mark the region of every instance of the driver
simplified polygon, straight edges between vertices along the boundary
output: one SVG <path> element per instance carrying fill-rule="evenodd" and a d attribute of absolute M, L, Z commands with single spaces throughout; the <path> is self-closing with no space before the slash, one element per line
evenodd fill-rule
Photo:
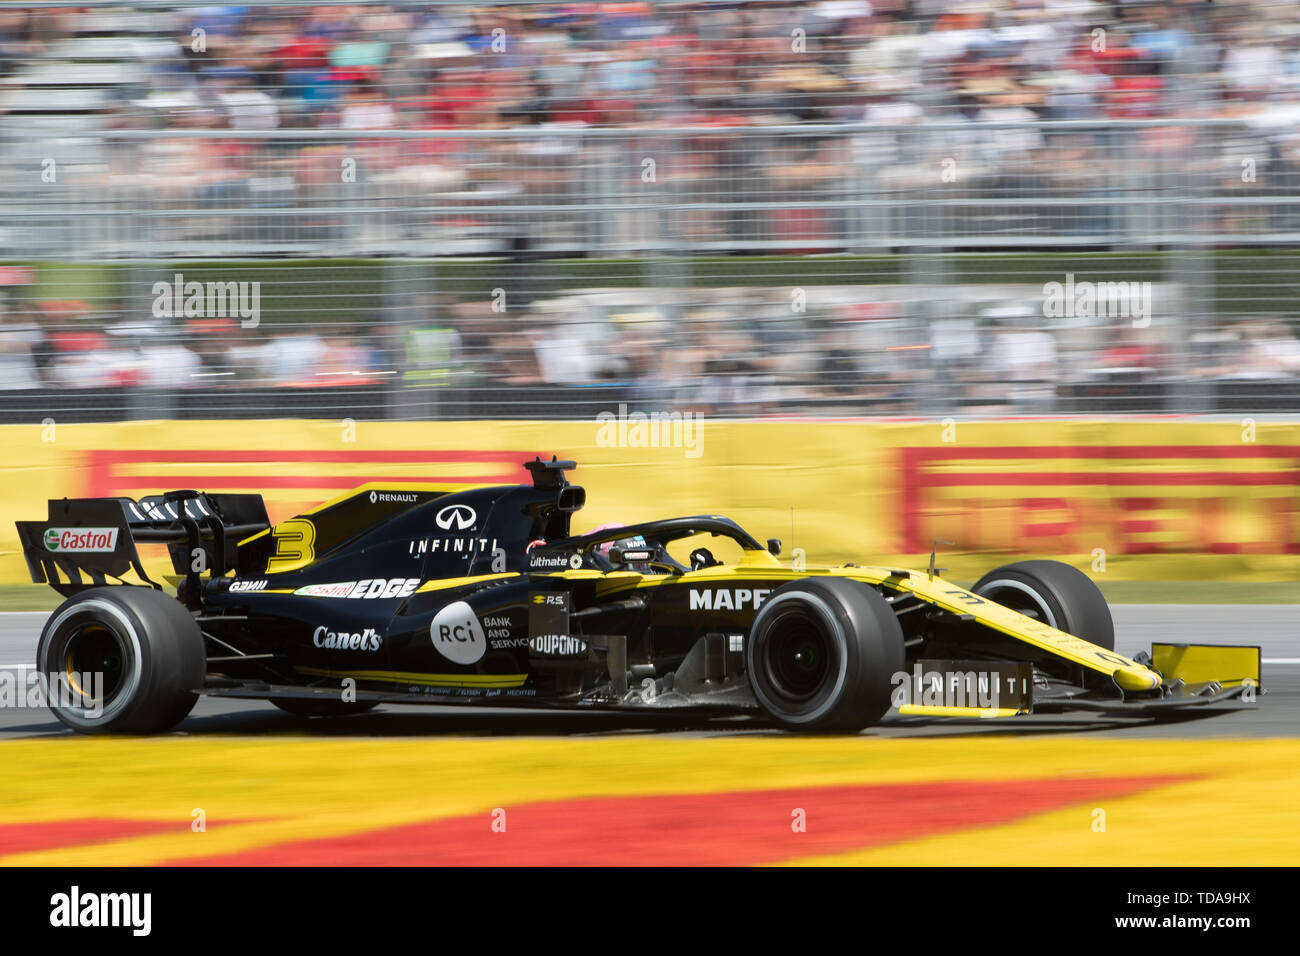
<path fill-rule="evenodd" d="M 642 535 L 638 534 L 601 543 L 594 548 L 594 552 L 603 556 L 608 560 L 612 550 L 616 548 L 623 552 L 630 550 L 652 550 Z M 649 573 L 653 570 L 648 562 L 625 562 L 621 567 L 640 573 Z M 623 523 L 608 523 L 595 527 L 586 533 L 590 534 L 626 527 Z"/>

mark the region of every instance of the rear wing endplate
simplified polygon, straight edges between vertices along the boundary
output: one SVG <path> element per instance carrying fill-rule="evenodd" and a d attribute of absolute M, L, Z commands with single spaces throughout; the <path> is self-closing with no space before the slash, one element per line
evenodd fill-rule
<path fill-rule="evenodd" d="M 175 491 L 139 499 L 117 498 L 50 499 L 46 521 L 16 521 L 19 538 L 33 583 L 47 583 L 66 597 L 86 588 L 108 584 L 110 578 L 119 583 L 130 570 L 152 587 L 162 588 L 147 576 L 136 548 L 137 543 L 165 543 L 175 572 L 193 581 L 196 594 L 199 575 L 205 571 L 219 577 L 235 567 L 238 541 L 270 527 L 261 494 L 210 494 L 193 491 Z"/>

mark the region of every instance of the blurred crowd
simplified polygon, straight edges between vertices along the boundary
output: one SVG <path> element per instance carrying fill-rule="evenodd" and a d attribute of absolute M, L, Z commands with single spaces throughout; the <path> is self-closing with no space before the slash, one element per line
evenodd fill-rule
<path fill-rule="evenodd" d="M 495 128 L 523 123 L 569 123 L 626 126 L 875 120 L 897 123 L 983 111 L 991 118 L 1090 118 L 1238 115 L 1291 99 L 1300 88 L 1300 26 L 1292 3 L 1278 0 L 1208 3 L 1197 0 L 1109 3 L 1087 0 L 831 0 L 817 2 L 608 2 L 610 3 L 277 5 L 11 9 L 0 12 L 0 67 L 11 90 L 21 88 L 41 63 L 114 59 L 145 67 L 122 86 L 125 98 L 105 105 L 110 123 L 201 124 L 251 129 L 321 126 L 360 130 L 392 127 Z"/>
<path fill-rule="evenodd" d="M 413 296 L 397 318 L 374 315 L 324 322 L 274 320 L 248 329 L 233 318 L 157 319 L 123 301 L 105 309 L 84 301 L 8 301 L 0 325 L 0 389 L 109 389 L 318 388 L 338 386 L 441 388 L 471 404 L 505 394 L 519 411 L 554 416 L 594 395 L 613 396 L 636 409 L 682 409 L 727 415 L 774 414 L 814 410 L 904 415 L 941 409 L 967 414 L 1042 414 L 1078 410 L 1061 402 L 1068 388 L 1122 400 L 1095 410 L 1123 410 L 1123 397 L 1165 382 L 1300 384 L 1300 343 L 1287 316 L 1241 315 L 1197 331 L 1164 314 L 1149 325 L 1107 318 L 1069 322 L 1046 319 L 1032 296 L 970 286 L 939 289 L 840 286 L 819 288 L 807 311 L 792 312 L 786 290 L 742 288 L 579 291 L 537 300 L 513 315 L 494 311 L 490 302 L 439 295 Z M 252 410 L 264 413 L 275 406 L 265 395 Z"/>
<path fill-rule="evenodd" d="M 1008 236 L 1119 244 L 1187 234 L 1188 226 L 1150 199 L 1171 187 L 1261 201 L 1300 186 L 1300 24 L 1289 1 L 1098 3 L 1091 0 L 824 0 L 820 2 L 670 2 L 663 3 L 282 5 L 8 9 L 0 12 L 0 111 L 8 116 L 10 174 L 0 190 L 0 247 L 125 256 L 133 240 L 194 256 L 231 241 L 253 255 L 299 252 L 312 243 L 380 253 L 493 254 L 521 248 L 617 254 L 684 243 L 695 249 L 858 250 L 950 235 L 987 244 Z M 1257 206 L 1202 206 L 1198 227 L 1211 234 L 1300 233 L 1300 212 L 1263 201 Z M 25 172 L 52 161 L 61 171 L 60 190 L 43 189 L 42 202 L 70 204 L 42 233 L 34 229 Z M 987 199 L 990 205 L 933 212 L 916 204 L 947 182 L 946 197 Z M 1113 121 L 1169 119 L 1231 121 L 1233 127 L 1107 127 Z M 673 204 L 670 217 L 626 207 L 647 201 Z M 1012 219 L 997 202 L 1010 197 L 1031 201 Z M 1104 124 L 1066 130 L 1031 125 L 1061 120 Z M 861 199 L 907 200 L 883 210 Z M 74 215 L 78 203 L 96 212 L 83 222 Z M 647 156 L 664 168 L 647 176 Z"/>
<path fill-rule="evenodd" d="M 14 260 L 266 256 L 492 256 L 524 272 L 541 257 L 1017 249 L 1173 249 L 1194 237 L 1204 250 L 1241 241 L 1300 243 L 1300 143 L 1300 20 L 1291 1 L 1097 3 L 1092 0 L 830 0 L 808 2 L 660 2 L 74 6 L 0 10 L 0 254 Z M 223 318 L 157 321 L 138 300 L 105 304 L 11 289 L 0 318 L 0 389 L 395 384 L 515 389 L 619 387 L 641 404 L 768 412 L 819 406 L 906 413 L 947 403 L 974 412 L 1057 411 L 1061 382 L 1115 394 L 1169 381 L 1295 380 L 1300 374 L 1294 316 L 1257 314 L 1207 324 L 1202 302 L 1161 316 L 1153 326 L 1053 323 L 1025 290 L 953 306 L 951 290 L 914 288 L 887 301 L 864 285 L 806 312 L 792 312 L 788 295 L 736 287 L 725 294 L 681 289 L 670 265 L 656 288 L 614 297 L 573 289 L 497 316 L 486 305 L 389 288 L 391 303 L 324 322 L 275 314 L 254 330 Z"/>

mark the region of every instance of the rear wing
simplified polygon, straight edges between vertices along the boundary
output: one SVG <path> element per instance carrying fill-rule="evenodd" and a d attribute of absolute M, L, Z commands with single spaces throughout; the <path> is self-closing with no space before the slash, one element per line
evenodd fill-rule
<path fill-rule="evenodd" d="M 205 571 L 217 578 L 236 567 L 238 541 L 271 527 L 262 497 L 257 494 L 209 494 L 186 490 L 145 497 L 138 501 L 128 498 L 50 499 L 46 521 L 16 521 L 20 543 L 34 584 L 47 583 L 65 597 L 87 588 L 109 584 L 112 577 L 118 584 L 129 570 L 155 589 L 162 586 L 148 578 L 137 552 L 136 543 L 166 543 L 175 573 L 187 577 L 186 598 L 197 601 L 200 574 Z"/>

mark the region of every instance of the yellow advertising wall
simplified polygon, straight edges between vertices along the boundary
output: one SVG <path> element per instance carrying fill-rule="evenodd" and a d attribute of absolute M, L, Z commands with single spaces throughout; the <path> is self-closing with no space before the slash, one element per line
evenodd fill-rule
<path fill-rule="evenodd" d="M 1052 556 L 1113 579 L 1236 578 L 1290 580 L 1300 571 L 1300 423 L 1168 420 L 959 423 L 705 422 L 686 428 L 634 419 L 622 422 L 353 423 L 334 421 L 139 422 L 108 425 L 0 426 L 0 584 L 28 581 L 12 522 L 45 516 L 47 497 L 138 496 L 177 488 L 262 492 L 273 520 L 281 520 L 365 481 L 527 481 L 520 462 L 535 454 L 575 458 L 581 466 L 571 479 L 588 489 L 588 507 L 575 521 L 575 529 L 682 514 L 727 513 L 760 538 L 782 537 L 785 560 L 924 565 L 935 538 L 951 577 L 970 579 L 1011 556 Z"/>

